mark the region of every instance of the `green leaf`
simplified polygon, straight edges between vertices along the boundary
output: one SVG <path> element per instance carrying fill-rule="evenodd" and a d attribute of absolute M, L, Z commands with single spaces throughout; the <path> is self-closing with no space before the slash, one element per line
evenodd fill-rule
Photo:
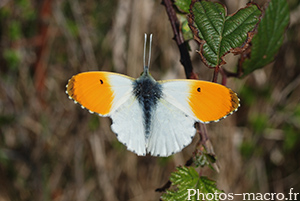
<path fill-rule="evenodd" d="M 193 200 L 219 200 L 219 194 L 223 192 L 217 188 L 215 182 L 207 178 L 202 176 L 200 177 L 197 171 L 192 167 L 186 168 L 188 167 L 178 167 L 176 172 L 171 173 L 170 181 L 172 182 L 172 187 L 176 187 L 175 190 L 167 190 L 165 194 L 162 195 L 162 200 L 169 201 Z"/>
<path fill-rule="evenodd" d="M 190 27 L 189 29 L 188 22 L 186 16 L 186 15 L 179 14 L 177 15 L 181 25 L 181 31 L 185 42 L 186 41 L 193 39 L 193 32 L 192 34 Z"/>
<path fill-rule="evenodd" d="M 209 159 L 207 154 L 201 153 L 199 155 L 198 153 L 195 157 L 194 162 L 197 167 L 199 166 L 203 167 L 207 165 L 209 165 Z"/>
<path fill-rule="evenodd" d="M 193 161 L 196 167 L 201 167 L 208 166 L 212 169 L 218 171 L 218 168 L 215 163 L 216 163 L 216 159 L 217 160 L 213 153 L 208 152 L 205 145 L 204 147 L 202 144 L 202 147 L 197 148 L 197 151 L 195 152 L 194 153 Z M 209 145 L 207 144 L 206 144 L 207 146 Z"/>
<path fill-rule="evenodd" d="M 189 13 L 190 3 L 191 5 L 191 0 L 176 0 L 175 3 L 176 6 L 181 10 L 186 13 Z"/>
<path fill-rule="evenodd" d="M 289 11 L 288 4 L 286 0 L 271 0 L 258 27 L 258 32 L 253 38 L 252 42 L 251 53 L 250 54 L 251 58 L 241 58 L 242 60 L 245 59 L 242 65 L 244 76 L 252 72 L 257 69 L 261 68 L 273 61 L 275 56 L 282 44 L 284 37 L 284 33 L 289 22 Z"/>
<path fill-rule="evenodd" d="M 201 56 L 203 62 L 210 67 L 216 67 L 225 64 L 223 57 L 230 52 L 236 53 L 240 52 L 247 47 L 253 36 L 252 32 L 259 21 L 259 17 L 261 12 L 257 5 L 253 3 L 249 3 L 246 7 L 241 9 L 234 14 L 227 16 L 226 9 L 222 4 L 210 2 L 204 0 L 199 2 L 195 0 L 193 0 L 191 6 L 189 18 L 189 25 L 197 40 L 200 44 L 200 49 L 199 53 Z"/>

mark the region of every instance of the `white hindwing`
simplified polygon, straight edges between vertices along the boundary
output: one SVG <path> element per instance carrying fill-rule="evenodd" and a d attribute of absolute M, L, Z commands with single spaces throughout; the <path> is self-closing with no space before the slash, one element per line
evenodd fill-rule
<path fill-rule="evenodd" d="M 145 136 L 142 111 L 138 101 L 135 97 L 131 96 L 126 102 L 122 104 L 122 108 L 121 106 L 110 115 L 113 121 L 111 127 L 114 133 L 116 133 L 118 140 L 126 146 L 128 150 L 132 151 L 138 155 L 146 155 L 145 142 Z"/>
<path fill-rule="evenodd" d="M 152 121 L 151 129 L 151 133 L 149 138 L 147 142 L 147 152 L 155 156 L 168 156 L 175 153 L 180 151 L 186 146 L 190 144 L 195 134 L 196 130 L 194 126 L 195 120 L 164 99 L 164 98 L 159 100 L 155 110 L 152 114 L 151 123 Z"/>

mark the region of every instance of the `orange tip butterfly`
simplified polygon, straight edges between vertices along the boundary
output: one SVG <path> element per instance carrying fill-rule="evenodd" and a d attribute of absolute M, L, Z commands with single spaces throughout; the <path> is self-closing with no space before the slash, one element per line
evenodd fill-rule
<path fill-rule="evenodd" d="M 196 132 L 194 125 L 195 122 L 207 123 L 216 122 L 226 117 L 236 111 L 239 106 L 239 99 L 235 93 L 230 89 L 222 85 L 215 83 L 206 81 L 183 79 L 156 81 L 149 73 L 149 66 L 151 54 L 152 33 L 150 36 L 150 44 L 148 61 L 148 65 L 145 65 L 145 59 L 147 35 L 145 33 L 144 56 L 144 70 L 141 76 L 136 79 L 120 74 L 108 72 L 97 71 L 81 73 L 72 77 L 68 82 L 66 92 L 75 103 L 79 103 L 83 108 L 87 108 L 92 113 L 96 113 L 104 117 L 109 116 L 112 120 L 111 130 L 116 134 L 119 141 L 125 145 L 127 149 L 139 155 L 145 156 L 148 153 L 154 156 L 161 156 L 165 157 L 180 151 L 185 147 L 190 144 Z"/>

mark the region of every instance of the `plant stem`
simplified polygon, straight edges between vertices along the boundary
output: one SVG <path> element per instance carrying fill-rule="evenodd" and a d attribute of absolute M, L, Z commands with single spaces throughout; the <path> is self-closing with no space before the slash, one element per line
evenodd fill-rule
<path fill-rule="evenodd" d="M 183 66 L 184 66 L 186 77 L 189 79 L 196 79 L 197 77 L 195 73 L 194 74 L 193 69 L 190 57 L 188 50 L 187 45 L 184 40 L 182 34 L 180 30 L 180 24 L 175 11 L 171 0 L 162 0 L 162 4 L 165 6 L 167 14 L 169 18 L 172 28 L 174 34 L 174 38 L 173 38 L 176 42 L 180 52 L 180 61 Z"/>

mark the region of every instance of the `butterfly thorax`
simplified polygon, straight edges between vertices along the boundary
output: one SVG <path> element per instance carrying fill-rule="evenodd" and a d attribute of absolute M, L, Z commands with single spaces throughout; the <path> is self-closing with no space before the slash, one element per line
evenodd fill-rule
<path fill-rule="evenodd" d="M 160 84 L 153 79 L 151 75 L 150 76 L 147 71 L 142 74 L 142 76 L 135 80 L 133 84 L 133 93 L 138 100 L 140 105 L 141 105 L 143 112 L 146 140 L 149 136 L 151 123 L 151 116 L 155 110 L 156 109 L 157 101 L 161 98 L 162 94 L 162 88 Z"/>

